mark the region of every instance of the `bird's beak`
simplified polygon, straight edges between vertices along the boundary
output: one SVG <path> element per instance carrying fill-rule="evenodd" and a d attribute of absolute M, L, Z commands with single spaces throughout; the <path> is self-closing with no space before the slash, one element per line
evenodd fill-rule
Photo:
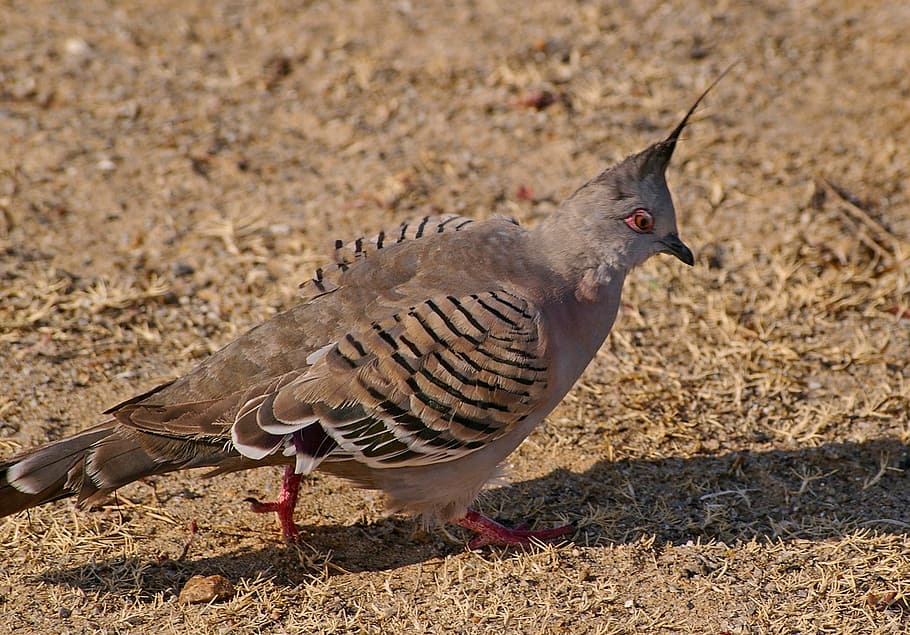
<path fill-rule="evenodd" d="M 684 263 L 690 266 L 694 265 L 694 256 L 691 250 L 680 239 L 676 233 L 671 233 L 666 236 L 660 241 L 664 248 L 661 251 L 661 253 L 666 253 L 674 256 Z"/>

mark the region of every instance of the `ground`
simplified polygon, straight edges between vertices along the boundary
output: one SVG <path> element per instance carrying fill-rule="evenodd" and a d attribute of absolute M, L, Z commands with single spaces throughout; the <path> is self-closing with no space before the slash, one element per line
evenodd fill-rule
<path fill-rule="evenodd" d="M 2 2 L 0 19 L 0 456 L 99 422 L 103 409 L 181 373 L 246 329 L 294 302 L 298 284 L 323 262 L 335 238 L 353 238 L 434 210 L 483 217 L 505 213 L 533 226 L 586 178 L 667 134 L 700 92 L 730 63 L 739 62 L 699 108 L 668 172 L 682 235 L 698 256 L 692 269 L 667 256 L 654 259 L 629 277 L 617 327 L 566 400 L 511 458 L 508 487 L 489 490 L 478 506 L 508 522 L 577 523 L 568 541 L 526 549 L 467 551 L 461 529 L 423 531 L 413 519 L 384 515 L 381 498 L 325 476 L 308 478 L 297 516 L 303 542 L 284 547 L 272 516 L 252 514 L 243 498 L 274 496 L 281 472 L 270 469 L 205 481 L 190 472 L 132 484 L 101 510 L 82 511 L 60 502 L 0 521 L 0 633 L 903 633 L 910 629 L 910 229 L 910 5 L 905 2 L 617 2 L 609 0 L 557 3 L 311 1 L 313 2 Z M 237 588 L 232 599 L 195 606 L 176 601 L 184 582 L 194 575 L 223 575 Z"/>

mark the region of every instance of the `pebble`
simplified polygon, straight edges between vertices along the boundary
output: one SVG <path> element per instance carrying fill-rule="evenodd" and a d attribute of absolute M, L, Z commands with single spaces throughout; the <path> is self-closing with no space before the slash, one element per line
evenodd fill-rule
<path fill-rule="evenodd" d="M 234 585 L 225 577 L 218 575 L 205 576 L 195 575 L 189 579 L 181 590 L 177 601 L 182 604 L 192 604 L 205 603 L 230 599 L 234 594 Z"/>
<path fill-rule="evenodd" d="M 91 47 L 83 38 L 73 37 L 67 39 L 64 43 L 64 50 L 66 54 L 75 57 L 84 57 L 91 53 Z"/>

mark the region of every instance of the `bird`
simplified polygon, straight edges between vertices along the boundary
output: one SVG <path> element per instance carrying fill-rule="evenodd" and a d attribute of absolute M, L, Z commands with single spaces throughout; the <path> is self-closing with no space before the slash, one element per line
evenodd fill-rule
<path fill-rule="evenodd" d="M 275 512 L 285 541 L 300 539 L 293 517 L 303 477 L 317 470 L 337 475 L 362 488 L 382 490 L 389 510 L 419 516 L 427 525 L 457 524 L 477 534 L 468 547 L 521 545 L 558 538 L 575 531 L 571 524 L 547 529 L 512 528 L 480 513 L 472 506 L 485 484 L 499 476 L 500 465 L 563 399 L 595 355 L 614 325 L 627 273 L 656 254 L 669 254 L 692 267 L 694 254 L 680 238 L 666 171 L 686 123 L 723 73 L 696 100 L 669 135 L 597 174 L 570 195 L 533 229 L 501 216 L 480 220 L 452 214 L 423 217 L 368 237 L 336 242 L 332 260 L 301 285 L 299 302 L 232 341 L 186 374 L 108 409 L 105 420 L 72 436 L 0 460 L 0 517 L 71 496 L 83 507 L 103 502 L 115 489 L 141 478 L 190 468 L 210 468 L 205 477 L 265 466 L 284 466 L 282 489 L 275 502 L 250 501 L 255 512 Z"/>

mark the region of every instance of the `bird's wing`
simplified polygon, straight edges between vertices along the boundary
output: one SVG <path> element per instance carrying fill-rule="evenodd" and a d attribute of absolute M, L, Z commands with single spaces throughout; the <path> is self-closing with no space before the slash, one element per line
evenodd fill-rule
<path fill-rule="evenodd" d="M 312 356 L 313 365 L 299 376 L 247 400 L 238 411 L 232 427 L 232 443 L 241 454 L 258 461 L 279 452 L 296 457 L 299 472 L 308 472 L 329 455 L 333 458 L 351 458 L 375 468 L 423 465 L 455 459 L 497 440 L 536 409 L 548 384 L 547 352 L 540 315 L 531 302 L 514 293 L 502 289 L 460 297 L 440 296 L 425 300 L 378 321 L 358 324 L 343 336 Z"/>
<path fill-rule="evenodd" d="M 321 458 L 328 454 L 363 454 L 340 432 L 330 434 L 344 423 L 396 421 L 395 431 L 411 445 L 436 448 L 424 461 L 441 460 L 481 447 L 484 441 L 460 438 L 470 435 L 459 422 L 466 417 L 485 421 L 487 439 L 511 425 L 511 411 L 534 401 L 545 383 L 544 349 L 536 307 L 506 290 L 471 296 L 469 292 L 498 287 L 496 262 L 468 270 L 461 276 L 442 275 L 436 236 L 460 246 L 456 257 L 460 262 L 490 251 L 482 242 L 500 227 L 518 230 L 514 221 L 495 223 L 484 232 L 466 231 L 486 225 L 457 215 L 425 217 L 369 238 L 336 244 L 334 263 L 305 285 L 305 302 L 241 336 L 183 378 L 117 405 L 108 411 L 121 425 L 138 433 L 135 438 L 155 460 L 205 463 L 229 453 L 232 426 L 235 434 L 255 434 L 258 426 L 248 426 L 251 416 L 264 418 L 274 409 L 276 421 L 296 422 L 309 403 L 322 417 L 315 427 L 289 422 L 289 428 L 260 441 L 258 452 L 252 440 L 240 442 L 250 458 L 286 448 L 287 439 L 303 446 L 301 454 Z M 422 397 L 449 418 L 448 430 L 422 431 L 416 423 L 429 406 Z M 357 368 L 347 368 L 339 357 L 353 341 L 373 342 L 359 357 Z M 378 333 L 392 334 L 401 352 L 383 349 Z M 416 267 L 423 253 L 432 253 L 436 269 Z M 401 385 L 390 385 L 388 399 L 377 400 L 370 390 L 382 392 L 393 378 Z M 399 360 L 412 362 L 412 377 L 402 377 Z M 442 377 L 450 392 L 428 381 Z M 468 402 L 457 403 L 458 391 L 467 391 Z M 333 288 L 317 289 L 318 279 L 332 283 Z M 470 400 L 494 409 L 486 413 Z"/>

